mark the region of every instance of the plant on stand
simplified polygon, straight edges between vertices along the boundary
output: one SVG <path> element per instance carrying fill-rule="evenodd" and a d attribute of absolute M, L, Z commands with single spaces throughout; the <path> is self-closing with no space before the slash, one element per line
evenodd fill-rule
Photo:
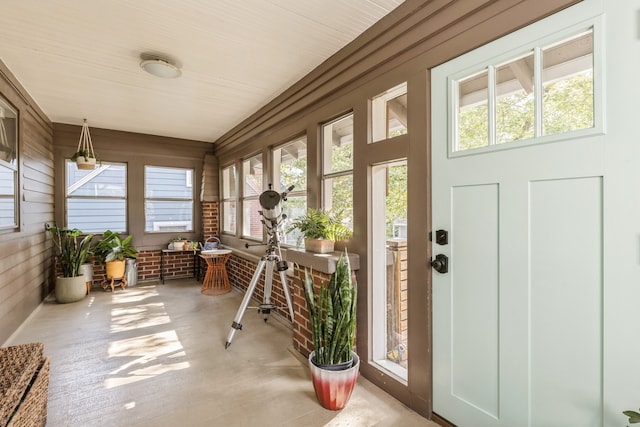
<path fill-rule="evenodd" d="M 108 230 L 103 233 L 101 238 L 97 243 L 94 249 L 94 253 L 100 262 L 105 263 L 106 275 L 107 281 L 111 280 L 111 285 L 113 285 L 113 280 L 117 280 L 124 279 L 125 275 L 125 262 L 127 258 L 137 258 L 138 252 L 136 248 L 132 245 L 133 236 L 128 236 L 122 239 L 118 233 Z"/>
<path fill-rule="evenodd" d="M 57 257 L 62 275 L 56 278 L 55 292 L 56 300 L 60 303 L 67 303 L 79 301 L 84 298 L 87 292 L 86 281 L 80 271 L 82 266 L 87 260 L 91 252 L 91 241 L 94 235 L 90 234 L 79 240 L 83 233 L 77 228 L 72 229 L 53 227 L 46 224 L 46 230 L 51 234 L 56 249 Z"/>
<path fill-rule="evenodd" d="M 359 370 L 359 359 L 354 349 L 356 323 L 357 283 L 353 280 L 347 251 L 338 260 L 335 271 L 328 282 L 320 285 L 318 292 L 315 291 L 311 272 L 305 269 L 304 293 L 311 324 L 314 349 L 309 356 L 309 365 L 316 395 L 323 407 L 333 410 L 342 409 L 348 401 L 355 385 Z"/>

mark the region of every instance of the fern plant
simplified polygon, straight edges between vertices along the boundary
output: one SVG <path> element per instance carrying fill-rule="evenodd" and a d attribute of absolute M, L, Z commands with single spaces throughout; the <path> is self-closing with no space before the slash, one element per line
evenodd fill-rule
<path fill-rule="evenodd" d="M 91 252 L 91 241 L 94 235 L 90 234 L 79 240 L 82 235 L 82 231 L 76 228 L 72 229 L 65 228 L 53 227 L 46 224 L 46 230 L 52 235 L 63 277 L 76 277 L 81 275 L 80 268 L 87 260 Z"/>
<path fill-rule="evenodd" d="M 351 361 L 355 338 L 357 291 L 357 284 L 352 278 L 351 270 L 348 256 L 346 252 L 340 256 L 336 266 L 336 270 L 332 275 L 328 283 L 322 283 L 317 294 L 314 289 L 312 274 L 309 270 L 305 269 L 305 275 L 304 292 L 309 314 L 315 351 L 314 360 L 315 365 L 331 365 Z"/>
<path fill-rule="evenodd" d="M 341 217 L 342 215 L 338 213 L 331 213 L 322 209 L 318 209 L 308 208 L 306 215 L 301 216 L 294 219 L 287 230 L 287 232 L 298 230 L 301 234 L 301 238 L 310 239 L 326 239 L 334 241 L 347 239 L 351 237 L 351 230 L 343 224 Z"/>

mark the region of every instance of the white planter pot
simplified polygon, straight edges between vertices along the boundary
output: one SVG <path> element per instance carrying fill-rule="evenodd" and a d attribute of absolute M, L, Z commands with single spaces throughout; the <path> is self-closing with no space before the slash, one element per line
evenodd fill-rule
<path fill-rule="evenodd" d="M 93 170 L 95 167 L 96 163 L 96 159 L 95 158 L 80 156 L 76 159 L 76 161 L 78 169 L 87 170 Z"/>
<path fill-rule="evenodd" d="M 326 239 L 305 239 L 305 250 L 317 253 L 323 254 L 330 253 L 334 251 L 334 241 Z"/>
<path fill-rule="evenodd" d="M 74 277 L 56 277 L 55 296 L 58 303 L 71 303 L 83 300 L 87 292 L 87 288 L 85 278 L 85 276 L 82 275 Z"/>

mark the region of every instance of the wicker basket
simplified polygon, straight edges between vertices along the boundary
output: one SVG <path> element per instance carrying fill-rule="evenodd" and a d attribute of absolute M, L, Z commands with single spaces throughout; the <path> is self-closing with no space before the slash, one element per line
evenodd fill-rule
<path fill-rule="evenodd" d="M 0 426 L 21 427 L 27 427 L 44 426 L 46 422 L 50 363 L 49 359 L 43 356 L 44 345 L 40 343 L 32 343 L 4 348 L 0 348 Z"/>

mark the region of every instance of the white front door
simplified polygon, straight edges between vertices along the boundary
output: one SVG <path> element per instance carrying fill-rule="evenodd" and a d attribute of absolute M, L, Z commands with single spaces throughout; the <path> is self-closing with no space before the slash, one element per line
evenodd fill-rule
<path fill-rule="evenodd" d="M 556 81 L 549 66 L 555 34 L 562 41 L 591 28 L 595 47 L 601 34 L 597 18 L 585 21 L 585 8 L 556 15 L 432 70 L 432 124 L 433 230 L 447 230 L 449 238 L 448 244 L 433 243 L 433 253 L 448 256 L 448 273 L 433 272 L 433 412 L 461 427 L 502 426 L 601 426 L 602 409 L 603 279 L 603 141 L 598 90 L 598 49 L 591 58 L 596 70 L 593 124 L 590 128 L 551 135 L 544 133 L 554 112 L 536 100 L 532 101 L 535 135 L 519 141 L 504 142 L 504 124 L 515 117 L 487 99 L 498 101 L 526 85 L 521 72 L 528 65 L 533 86 Z M 464 119 L 452 120 L 462 109 L 480 105 L 487 110 L 487 140 L 484 148 L 465 149 L 458 142 Z M 484 63 L 489 66 L 483 95 L 482 85 L 466 76 L 484 76 L 475 66 Z M 571 79 L 570 66 L 583 70 L 577 61 L 589 58 L 571 58 L 564 64 L 566 78 Z M 513 69 L 512 77 L 523 84 L 515 87 L 504 69 Z M 547 103 L 548 87 L 538 93 Z M 576 45 L 567 50 L 554 52 L 570 55 Z M 574 39 L 574 45 L 584 43 L 584 39 Z M 569 29 L 569 21 L 581 23 Z M 538 75 L 532 69 L 541 66 Z"/>

